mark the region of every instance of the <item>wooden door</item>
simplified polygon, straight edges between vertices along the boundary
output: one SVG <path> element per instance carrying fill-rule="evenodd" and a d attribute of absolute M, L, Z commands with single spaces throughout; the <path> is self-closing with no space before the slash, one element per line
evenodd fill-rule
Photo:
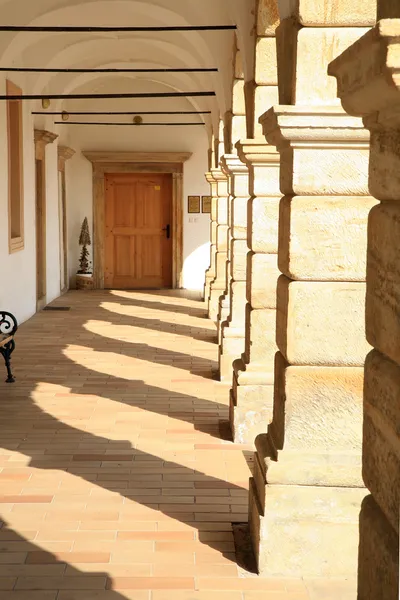
<path fill-rule="evenodd" d="M 171 237 L 172 227 L 172 176 L 167 174 L 110 174 L 106 176 L 105 187 L 105 288 L 123 289 L 160 288 L 172 286 L 172 241 Z"/>

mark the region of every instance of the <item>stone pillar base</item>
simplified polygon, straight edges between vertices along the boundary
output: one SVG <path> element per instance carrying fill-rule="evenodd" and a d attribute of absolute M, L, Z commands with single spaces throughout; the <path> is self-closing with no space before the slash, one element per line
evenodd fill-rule
<path fill-rule="evenodd" d="M 230 396 L 230 408 L 229 413 L 231 429 L 235 443 L 253 444 L 256 437 L 261 433 L 266 433 L 272 414 L 274 390 L 274 374 L 263 370 L 263 365 L 255 366 L 245 365 L 242 358 L 233 363 L 233 386 Z"/>
<path fill-rule="evenodd" d="M 221 324 L 221 331 L 219 351 L 219 365 L 221 382 L 227 380 L 232 383 L 233 362 L 243 354 L 245 347 L 245 318 L 246 296 L 246 282 L 238 281 L 232 281 L 230 292 L 230 304 L 229 315 L 226 322 Z"/>
<path fill-rule="evenodd" d="M 265 487 L 265 511 L 262 510 L 257 488 L 253 478 L 250 485 L 249 509 L 249 518 L 251 534 L 260 574 L 264 576 L 303 577 L 347 577 L 353 579 L 357 570 L 359 515 L 359 507 L 367 492 L 364 488 L 353 488 L 275 485 Z M 383 597 L 378 595 L 373 598 Z"/>
<path fill-rule="evenodd" d="M 219 318 L 220 306 L 219 307 L 220 297 L 225 293 L 224 287 L 219 287 L 225 285 L 225 282 L 221 281 L 221 282 L 214 280 L 211 284 L 209 299 L 208 317 L 217 324 Z"/>
<path fill-rule="evenodd" d="M 227 320 L 229 315 L 230 303 L 230 295 L 226 293 L 226 289 L 221 296 L 220 294 L 218 305 L 217 327 L 218 335 L 218 344 L 221 344 L 223 328 L 227 324 Z"/>
<path fill-rule="evenodd" d="M 205 276 L 204 295 L 204 300 L 206 301 L 209 299 L 210 295 L 211 283 L 214 279 L 215 277 L 215 273 L 214 273 L 207 271 Z"/>
<path fill-rule="evenodd" d="M 222 324 L 221 328 L 222 332 L 221 337 L 221 342 L 219 346 L 219 363 L 220 377 L 221 381 L 232 382 L 233 363 L 243 352 L 245 331 L 244 326 L 241 328 L 233 327 L 229 321 Z"/>

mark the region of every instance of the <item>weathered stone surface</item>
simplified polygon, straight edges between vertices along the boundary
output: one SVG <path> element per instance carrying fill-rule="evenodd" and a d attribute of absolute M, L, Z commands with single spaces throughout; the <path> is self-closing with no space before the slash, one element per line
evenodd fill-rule
<path fill-rule="evenodd" d="M 244 90 L 244 80 L 240 79 L 236 79 L 238 80 L 234 80 L 233 87 L 232 111 L 234 115 L 246 115 L 245 101 Z"/>
<path fill-rule="evenodd" d="M 270 197 L 265 198 L 259 197 L 250 199 L 249 206 L 248 245 L 255 252 L 276 254 L 278 250 L 278 236 L 279 208 L 280 198 Z"/>
<path fill-rule="evenodd" d="M 212 281 L 215 277 L 215 266 L 216 268 L 215 259 L 216 252 L 217 230 L 217 204 L 216 189 L 217 191 L 216 183 L 210 172 L 205 174 L 207 182 L 210 184 L 211 197 L 210 232 L 210 265 L 206 272 L 205 276 L 204 299 L 208 302 L 210 291 L 210 286 Z"/>
<path fill-rule="evenodd" d="M 369 226 L 367 270 L 366 325 L 366 331 L 368 340 L 371 344 L 400 365 L 400 243 L 400 203 L 392 204 L 383 203 L 373 208 L 370 214 Z"/>
<path fill-rule="evenodd" d="M 276 349 L 275 335 L 276 309 L 263 311 L 252 308 L 253 299 L 257 308 L 261 308 L 265 302 L 275 308 L 277 269 L 276 255 L 277 249 L 279 202 L 281 195 L 279 188 L 279 155 L 275 148 L 260 140 L 244 140 L 236 145 L 240 159 L 248 165 L 250 185 L 249 190 L 254 197 L 247 202 L 248 243 L 252 245 L 252 259 L 247 259 L 248 268 L 252 269 L 261 255 L 256 252 L 272 249 L 275 253 L 272 258 L 272 263 L 264 262 L 265 270 L 259 269 L 247 274 L 247 298 L 250 303 L 246 307 L 245 323 L 246 327 L 246 336 L 245 351 L 241 359 L 234 362 L 234 374 L 230 408 L 230 421 L 236 443 L 253 443 L 255 437 L 261 432 L 265 432 L 271 415 L 273 396 L 273 366 Z M 260 286 L 268 293 L 264 298 Z M 267 197 L 259 198 L 260 193 Z M 254 299 L 259 297 L 259 303 Z"/>
<path fill-rule="evenodd" d="M 231 246 L 232 250 L 231 265 L 231 274 L 234 281 L 244 281 L 244 290 L 245 288 L 246 275 L 247 267 L 247 251 L 248 253 L 247 241 L 241 239 L 237 240 L 233 239 Z M 244 305 L 243 308 L 244 311 Z"/>
<path fill-rule="evenodd" d="M 228 220 L 228 183 L 226 175 L 219 169 L 211 169 L 211 175 L 216 185 L 215 191 L 216 197 L 216 240 L 215 263 L 215 278 L 211 281 L 210 286 L 208 309 L 208 314 L 209 318 L 216 322 L 218 321 L 220 296 L 225 292 L 227 283 L 226 278 L 227 248 Z"/>
<path fill-rule="evenodd" d="M 398 600 L 399 588 L 399 550 L 398 537 L 372 496 L 367 496 L 363 501 L 360 519 L 359 569 L 358 574 L 358 600 L 369 600 L 381 598 L 387 600 Z"/>
<path fill-rule="evenodd" d="M 240 330 L 240 335 L 244 336 L 245 313 L 246 297 L 246 281 L 242 280 L 236 281 L 232 279 L 230 286 L 231 288 L 231 302 L 229 318 L 229 327 L 235 330 Z M 243 350 L 236 356 L 241 356 Z"/>
<path fill-rule="evenodd" d="M 260 36 L 270 36 L 275 34 L 275 28 L 279 25 L 279 21 L 278 0 L 259 0 L 258 4 L 257 25 L 257 34 Z"/>
<path fill-rule="evenodd" d="M 327 73 L 328 64 L 338 56 L 347 48 L 369 30 L 365 28 L 357 27 L 348 27 L 344 28 L 336 27 L 310 27 L 300 28 L 298 21 L 289 18 L 282 21 L 276 32 L 278 60 L 278 72 L 280 83 L 280 102 L 301 105 L 321 105 L 332 106 L 340 104 L 334 79 L 329 77 Z"/>
<path fill-rule="evenodd" d="M 233 239 L 247 239 L 247 206 L 249 198 L 246 193 L 246 197 L 237 197 L 233 198 L 231 205 L 231 231 Z"/>
<path fill-rule="evenodd" d="M 245 348 L 246 362 L 252 362 L 262 364 L 265 370 L 273 371 L 274 360 L 277 349 L 276 342 L 276 311 L 272 309 L 256 310 L 247 305 L 246 308 L 247 314 L 248 332 L 246 332 L 246 343 Z"/>
<path fill-rule="evenodd" d="M 275 386 L 273 419 L 268 433 L 270 447 L 280 451 L 277 462 L 272 461 L 267 445 L 266 458 L 267 481 L 271 484 L 316 485 L 363 487 L 361 475 L 362 405 L 363 387 L 363 369 L 355 367 L 308 367 L 290 366 L 278 352 L 275 363 Z"/>
<path fill-rule="evenodd" d="M 278 82 L 277 77 L 277 66 L 276 45 L 276 41 L 275 37 L 260 37 L 257 39 L 255 53 L 256 51 L 255 79 L 256 85 L 268 85 L 277 86 Z"/>
<path fill-rule="evenodd" d="M 238 140 L 243 139 L 246 135 L 246 116 L 233 116 L 232 121 L 231 138 L 232 148 L 236 144 Z"/>
<path fill-rule="evenodd" d="M 245 330 L 244 326 L 246 297 L 247 243 L 247 212 L 248 190 L 248 167 L 235 155 L 225 155 L 221 161 L 222 167 L 229 179 L 229 189 L 230 195 L 228 216 L 229 226 L 227 233 L 228 252 L 226 266 L 226 288 L 229 292 L 220 304 L 219 331 L 219 366 L 221 381 L 232 381 L 232 362 L 241 355 L 244 349 L 244 340 Z"/>
<path fill-rule="evenodd" d="M 233 363 L 243 351 L 244 341 L 244 326 L 241 332 L 236 329 L 232 335 L 229 327 L 223 327 L 223 337 L 222 342 L 219 348 L 219 364 L 220 380 L 224 382 L 231 382 L 233 373 Z"/>
<path fill-rule="evenodd" d="M 369 195 L 368 187 L 369 133 L 363 126 L 361 119 L 347 116 L 340 107 L 319 107 L 275 106 L 264 114 L 260 119 L 267 142 L 276 145 L 281 154 L 280 187 L 283 194 L 290 195 Z"/>
<path fill-rule="evenodd" d="M 300 486 L 269 486 L 265 488 L 265 515 L 259 513 L 259 502 L 255 492 L 255 485 L 250 487 L 250 526 L 253 533 L 254 547 L 258 560 L 260 573 L 265 576 L 330 576 L 334 577 L 353 576 L 357 568 L 358 540 L 358 518 L 360 505 L 366 493 L 365 489 Z"/>
<path fill-rule="evenodd" d="M 260 116 L 264 113 L 267 108 L 277 104 L 279 100 L 278 87 L 270 85 L 258 85 L 255 90 L 254 95 L 254 137 L 262 137 L 262 128 L 259 122 Z"/>
<path fill-rule="evenodd" d="M 400 204 L 400 133 L 398 129 L 392 128 L 372 132 L 371 139 L 370 170 L 370 190 L 372 195 L 382 201 L 393 201 Z M 400 112 L 399 110 L 398 121 L 397 128 L 400 124 Z M 399 95 L 399 104 L 400 102 L 400 93 Z"/>
<path fill-rule="evenodd" d="M 243 62 L 241 53 L 239 49 L 236 50 L 235 59 L 235 78 L 238 79 L 244 79 Z"/>
<path fill-rule="evenodd" d="M 330 366 L 363 366 L 366 353 L 371 349 L 365 338 L 365 284 L 356 282 L 294 282 L 282 275 L 278 282 L 277 323 L 277 339 L 278 347 L 290 364 L 297 365 Z"/>
<path fill-rule="evenodd" d="M 248 265 L 247 270 L 248 274 L 247 281 L 247 299 L 253 309 L 261 309 L 263 308 L 272 309 L 276 308 L 277 296 L 277 283 L 280 273 L 277 264 L 277 254 L 263 254 L 249 253 L 247 256 Z"/>
<path fill-rule="evenodd" d="M 374 26 L 376 19 L 376 0 L 372 0 L 367 2 L 363 0 L 356 0 L 350 4 L 347 0 L 280 0 L 279 5 L 280 18 L 285 19 L 289 17 L 294 17 L 304 25 L 311 26 L 319 26 L 324 25 L 333 27 L 338 26 L 344 26 L 348 27 L 357 26 Z"/>
<path fill-rule="evenodd" d="M 223 224 L 218 224 L 217 227 L 217 252 L 219 253 L 223 251 L 227 252 L 226 251 L 228 246 L 227 240 L 227 236 L 228 226 Z"/>
<path fill-rule="evenodd" d="M 258 123 L 259 117 L 264 113 L 266 109 L 277 103 L 279 97 L 277 85 L 258 85 L 255 80 L 245 82 L 244 90 L 246 111 L 247 133 L 247 137 L 258 138 L 262 137 L 262 130 Z"/>
<path fill-rule="evenodd" d="M 295 280 L 365 281 L 366 271 L 367 221 L 370 209 L 377 203 L 372 197 L 341 197 L 297 196 L 282 198 L 280 205 L 280 214 L 279 267 L 282 273 Z"/>
<path fill-rule="evenodd" d="M 251 380 L 247 380 L 245 385 L 241 385 L 234 374 L 234 386 L 231 391 L 230 400 L 230 423 L 234 439 L 236 443 L 253 444 L 255 437 L 261 433 L 266 431 L 272 414 L 273 394 L 273 385 L 252 383 Z"/>
<path fill-rule="evenodd" d="M 371 30 L 334 60 L 329 66 L 328 73 L 337 79 L 338 93 L 344 108 L 350 114 L 365 116 L 369 115 L 367 127 L 382 124 L 387 120 L 389 127 L 394 125 L 393 119 L 398 122 L 398 111 L 393 111 L 392 106 L 398 103 L 399 83 L 395 75 L 395 62 L 399 52 L 400 19 L 383 19 Z M 379 111 L 379 120 L 376 119 Z M 388 114 L 384 114 L 388 108 Z"/>
<path fill-rule="evenodd" d="M 363 434 L 364 438 L 363 473 L 365 482 L 375 499 L 382 509 L 394 530 L 398 532 L 399 528 L 400 493 L 400 366 L 388 359 L 377 351 L 373 351 L 368 357 L 365 366 L 365 406 Z"/>
<path fill-rule="evenodd" d="M 271 159 L 271 163 L 254 163 L 249 178 L 249 191 L 252 197 L 281 197 L 280 184 L 279 154 L 276 151 L 270 155 Z"/>

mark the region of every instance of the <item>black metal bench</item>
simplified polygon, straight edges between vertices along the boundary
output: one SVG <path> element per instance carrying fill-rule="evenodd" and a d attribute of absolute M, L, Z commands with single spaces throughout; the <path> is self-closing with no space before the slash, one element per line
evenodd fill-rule
<path fill-rule="evenodd" d="M 4 359 L 7 371 L 7 383 L 13 383 L 15 380 L 12 373 L 10 359 L 11 361 L 11 355 L 15 348 L 14 336 L 18 328 L 17 320 L 11 313 L 0 310 L 0 353 Z"/>

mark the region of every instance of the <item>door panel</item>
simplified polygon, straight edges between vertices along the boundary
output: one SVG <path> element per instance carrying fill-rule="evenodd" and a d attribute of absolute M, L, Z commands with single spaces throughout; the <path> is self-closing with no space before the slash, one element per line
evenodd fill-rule
<path fill-rule="evenodd" d="M 170 224 L 172 231 L 172 179 L 170 175 L 158 174 L 111 174 L 106 176 L 105 239 L 105 287 L 123 289 L 172 287 L 172 240 L 167 238 L 165 227 Z"/>

